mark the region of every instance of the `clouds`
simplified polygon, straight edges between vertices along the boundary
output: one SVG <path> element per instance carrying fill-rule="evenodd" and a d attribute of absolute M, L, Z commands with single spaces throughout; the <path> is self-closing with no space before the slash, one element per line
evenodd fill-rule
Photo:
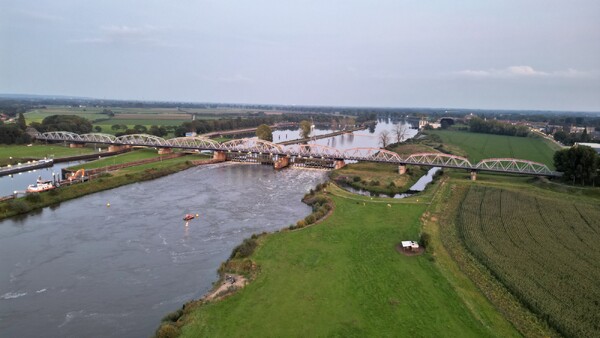
<path fill-rule="evenodd" d="M 473 78 L 493 78 L 497 79 L 518 78 L 555 78 L 559 79 L 578 78 L 588 78 L 595 77 L 595 72 L 585 72 L 570 68 L 565 70 L 545 71 L 537 70 L 530 66 L 522 65 L 520 66 L 511 66 L 501 69 L 497 69 L 493 68 L 485 70 L 475 70 L 469 69 L 456 72 L 455 74 L 461 76 Z"/>

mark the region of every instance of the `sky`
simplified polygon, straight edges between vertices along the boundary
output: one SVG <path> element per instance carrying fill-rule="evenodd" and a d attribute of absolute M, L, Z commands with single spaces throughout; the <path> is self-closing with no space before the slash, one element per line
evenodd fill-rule
<path fill-rule="evenodd" d="M 395 107 L 426 107 L 600 111 L 600 0 L 378 0 L 366 1 L 342 0 L 238 0 L 114 0 L 92 1 L 70 0 L 0 0 L 0 93 L 83 96 L 96 98 L 169 101 L 309 105 Z"/>

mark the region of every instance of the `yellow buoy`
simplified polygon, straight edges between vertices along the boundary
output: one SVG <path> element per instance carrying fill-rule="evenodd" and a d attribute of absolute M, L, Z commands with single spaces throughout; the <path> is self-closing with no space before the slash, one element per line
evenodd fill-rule
<path fill-rule="evenodd" d="M 110 203 L 107 203 L 106 206 L 109 207 L 110 207 Z"/>
<path fill-rule="evenodd" d="M 199 216 L 199 214 L 196 214 L 195 217 L 198 218 Z"/>

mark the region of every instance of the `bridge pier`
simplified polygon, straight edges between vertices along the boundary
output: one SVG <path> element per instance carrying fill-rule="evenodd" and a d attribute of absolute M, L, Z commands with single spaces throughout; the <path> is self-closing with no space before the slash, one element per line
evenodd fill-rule
<path fill-rule="evenodd" d="M 221 162 L 223 162 L 227 160 L 226 152 L 222 151 L 214 151 L 213 154 L 213 160 Z"/>
<path fill-rule="evenodd" d="M 167 154 L 171 154 L 173 152 L 172 148 L 158 148 L 158 154 L 160 155 Z"/>
<path fill-rule="evenodd" d="M 334 163 L 334 169 L 340 169 L 346 166 L 346 164 L 344 160 L 336 160 Z"/>
<path fill-rule="evenodd" d="M 83 143 L 70 143 L 69 146 L 71 148 L 83 148 L 85 144 Z"/>
<path fill-rule="evenodd" d="M 401 165 L 400 164 L 398 168 L 398 172 L 401 176 L 402 175 L 406 174 L 407 169 L 406 164 L 402 164 Z"/>
<path fill-rule="evenodd" d="M 281 169 L 286 167 L 289 166 L 290 162 L 290 158 L 289 156 L 285 156 L 283 157 L 279 157 L 278 160 L 274 161 L 274 169 Z"/>
<path fill-rule="evenodd" d="M 109 145 L 108 150 L 109 152 L 113 152 L 120 151 L 126 149 L 128 149 L 132 146 L 124 145 Z"/>
<path fill-rule="evenodd" d="M 476 181 L 477 173 L 477 171 L 475 170 L 471 170 L 470 174 L 471 178 L 472 181 Z"/>

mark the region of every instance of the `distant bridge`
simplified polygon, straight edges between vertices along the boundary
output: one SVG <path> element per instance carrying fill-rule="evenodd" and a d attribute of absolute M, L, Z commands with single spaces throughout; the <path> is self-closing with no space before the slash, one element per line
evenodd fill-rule
<path fill-rule="evenodd" d="M 561 176 L 562 173 L 550 170 L 545 164 L 526 160 L 510 158 L 494 158 L 482 160 L 474 165 L 467 158 L 441 153 L 419 153 L 407 155 L 401 155 L 384 149 L 374 148 L 355 148 L 344 150 L 316 144 L 297 144 L 285 146 L 263 140 L 246 138 L 233 140 L 221 143 L 202 137 L 183 137 L 168 139 L 146 134 L 125 135 L 117 137 L 113 135 L 99 133 L 77 134 L 69 132 L 59 132 L 31 133 L 36 140 L 63 142 L 68 142 L 75 145 L 89 143 L 105 144 L 113 146 L 135 146 L 154 147 L 168 151 L 174 148 L 192 150 L 207 150 L 215 152 L 215 159 L 219 154 L 224 161 L 227 153 L 256 154 L 271 156 L 278 161 L 285 160 L 281 167 L 288 165 L 290 159 L 318 159 L 336 161 L 336 168 L 343 166 L 345 160 L 399 164 L 399 171 L 402 175 L 406 170 L 406 165 L 411 165 L 452 168 L 470 170 L 473 180 L 477 171 L 522 174 L 538 176 Z"/>

